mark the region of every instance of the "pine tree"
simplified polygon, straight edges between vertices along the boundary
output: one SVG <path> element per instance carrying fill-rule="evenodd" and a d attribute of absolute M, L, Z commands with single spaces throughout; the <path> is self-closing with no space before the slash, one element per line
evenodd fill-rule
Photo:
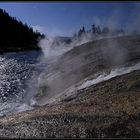
<path fill-rule="evenodd" d="M 83 33 L 85 33 L 85 27 L 83 25 L 82 32 Z"/>
<path fill-rule="evenodd" d="M 95 34 L 96 32 L 96 28 L 94 23 L 92 26 L 92 33 Z"/>
<path fill-rule="evenodd" d="M 10 17 L 8 13 L 6 13 L 6 11 L 2 9 L 0 9 L 0 51 L 3 52 L 16 51 L 20 50 L 24 50 L 39 49 L 38 45 L 37 47 L 38 39 L 40 37 L 44 37 L 44 35 L 39 33 L 34 32 L 33 29 L 26 24 L 24 24 L 19 20 L 18 20 L 14 17 Z"/>

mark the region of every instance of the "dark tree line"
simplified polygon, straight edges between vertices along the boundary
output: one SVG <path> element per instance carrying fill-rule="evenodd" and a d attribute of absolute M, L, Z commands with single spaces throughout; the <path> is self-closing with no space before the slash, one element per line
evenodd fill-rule
<path fill-rule="evenodd" d="M 98 36 L 103 35 L 101 36 L 112 35 L 125 34 L 124 30 L 122 29 L 115 29 L 113 30 L 108 27 L 104 27 L 102 30 L 99 25 L 97 27 L 94 23 L 91 28 L 92 29 L 90 29 L 86 31 L 84 26 L 76 33 L 74 34 L 73 38 L 77 37 L 78 38 L 83 37 L 81 36 L 86 36 L 87 34 L 91 36 L 92 37 Z"/>
<path fill-rule="evenodd" d="M 38 39 L 38 38 L 42 38 L 45 37 L 44 35 L 39 33 L 38 31 L 34 32 L 33 29 L 26 24 L 24 24 L 19 20 L 18 20 L 14 17 L 10 17 L 8 13 L 5 10 L 1 9 L 0 10 L 0 50 L 1 54 L 2 52 L 19 51 L 26 50 L 39 49 L 38 45 L 37 47 Z"/>

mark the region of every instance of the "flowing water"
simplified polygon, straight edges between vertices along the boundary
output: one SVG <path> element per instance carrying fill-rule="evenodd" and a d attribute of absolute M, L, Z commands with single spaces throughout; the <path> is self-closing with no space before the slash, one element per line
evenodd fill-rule
<path fill-rule="evenodd" d="M 27 96 L 28 92 L 27 89 L 28 89 L 34 85 L 30 85 L 30 79 L 34 78 L 35 79 L 40 72 L 41 71 L 41 67 L 40 67 L 36 64 L 39 64 L 39 57 L 41 54 L 41 52 L 37 51 L 26 51 L 28 52 L 13 53 L 9 53 L 2 55 L 0 55 L 0 116 L 1 116 L 15 112 L 18 112 L 30 109 L 32 109 L 32 107 L 27 104 L 25 98 L 29 96 Z"/>

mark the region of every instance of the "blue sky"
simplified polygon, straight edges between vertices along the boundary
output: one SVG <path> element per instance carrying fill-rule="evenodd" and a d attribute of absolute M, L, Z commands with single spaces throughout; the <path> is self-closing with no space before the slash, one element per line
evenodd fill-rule
<path fill-rule="evenodd" d="M 114 27 L 118 26 L 116 27 L 128 28 L 131 26 L 139 26 L 140 18 L 140 3 L 132 2 L 125 3 L 109 2 L 0 2 L 0 8 L 5 9 L 10 15 L 15 17 L 25 23 L 37 29 L 46 34 L 51 35 L 71 36 L 74 32 L 75 31 L 79 30 L 80 27 L 84 25 L 87 29 L 89 29 L 93 23 L 98 24 L 102 27 L 103 27 L 107 25 Z"/>

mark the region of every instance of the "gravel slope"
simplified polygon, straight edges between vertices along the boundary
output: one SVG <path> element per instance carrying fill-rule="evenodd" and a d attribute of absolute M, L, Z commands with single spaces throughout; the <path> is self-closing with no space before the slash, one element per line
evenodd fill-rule
<path fill-rule="evenodd" d="M 65 138 L 72 138 L 77 137 L 83 138 L 87 137 L 94 138 L 109 138 L 113 137 L 118 138 L 131 138 L 140 137 L 140 109 L 140 70 L 136 70 L 129 73 L 118 76 L 83 89 L 76 91 L 73 95 L 66 98 L 55 104 L 50 104 L 40 107 L 36 106 L 34 110 L 18 113 L 10 116 L 2 117 L 0 120 L 0 137 L 5 138 L 46 138 L 50 137 Z M 124 65 L 130 65 L 133 63 L 139 62 L 140 54 L 139 50 L 140 46 L 140 37 L 139 36 L 135 37 L 128 37 L 113 39 L 117 42 L 123 43 L 124 47 L 130 49 L 127 54 L 131 54 L 124 61 L 120 63 L 116 63 L 115 66 Z M 94 47 L 93 43 L 100 48 L 101 44 L 105 45 L 106 39 L 101 41 L 97 41 L 86 44 L 87 48 L 81 46 L 74 49 L 62 56 L 62 58 L 58 60 L 58 62 L 62 59 L 61 64 L 59 68 L 64 66 L 62 65 L 68 65 L 71 63 L 65 63 L 69 57 L 73 55 L 73 60 L 79 53 L 80 57 L 82 53 L 90 52 L 92 53 L 94 52 L 89 50 Z M 92 70 L 91 74 L 90 71 L 86 70 L 87 73 L 81 78 L 84 78 L 95 73 Z M 95 56 L 91 55 L 90 60 L 94 61 Z M 78 68 L 80 73 L 84 67 L 84 66 Z M 55 70 L 56 66 L 49 68 Z M 112 62 L 111 68 L 114 66 Z M 81 81 L 80 77 L 77 81 Z M 99 71 L 99 66 L 96 70 Z M 101 69 L 105 69 L 102 66 Z M 132 45 L 134 47 L 132 50 Z M 104 64 L 103 62 L 104 66 L 108 61 Z"/>

